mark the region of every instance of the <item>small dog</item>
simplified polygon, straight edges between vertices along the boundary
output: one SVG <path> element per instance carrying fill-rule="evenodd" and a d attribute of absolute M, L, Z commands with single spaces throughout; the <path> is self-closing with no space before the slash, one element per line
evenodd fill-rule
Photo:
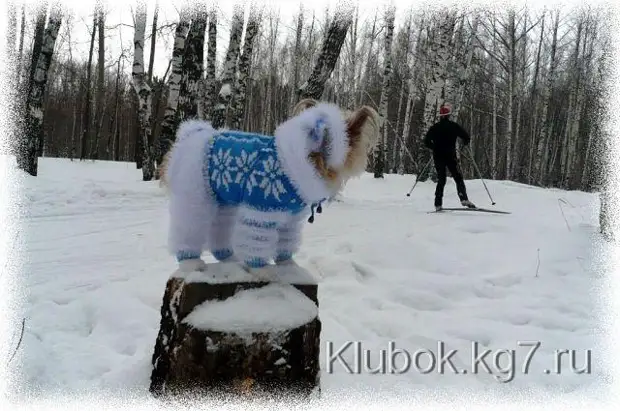
<path fill-rule="evenodd" d="M 182 271 L 202 271 L 206 266 L 200 255 L 207 249 L 218 261 L 239 261 L 248 272 L 257 272 L 268 265 L 272 259 L 278 264 L 293 263 L 293 256 L 299 249 L 303 222 L 315 208 L 338 193 L 350 178 L 361 175 L 366 170 L 368 154 L 377 140 L 379 128 L 379 115 L 371 107 L 364 106 L 352 112 L 343 112 L 334 104 L 307 99 L 297 104 L 291 118 L 279 125 L 272 136 L 229 130 L 216 130 L 206 121 L 188 120 L 180 124 L 174 145 L 165 156 L 160 168 L 161 184 L 168 190 L 170 219 L 169 248 L 176 257 Z"/>

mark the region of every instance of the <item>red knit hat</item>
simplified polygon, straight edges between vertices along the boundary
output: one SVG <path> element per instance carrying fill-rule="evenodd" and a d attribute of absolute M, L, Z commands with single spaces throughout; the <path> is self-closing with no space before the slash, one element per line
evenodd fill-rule
<path fill-rule="evenodd" d="M 440 107 L 439 115 L 442 116 L 444 116 L 448 115 L 452 112 L 451 107 L 449 104 L 445 104 Z"/>

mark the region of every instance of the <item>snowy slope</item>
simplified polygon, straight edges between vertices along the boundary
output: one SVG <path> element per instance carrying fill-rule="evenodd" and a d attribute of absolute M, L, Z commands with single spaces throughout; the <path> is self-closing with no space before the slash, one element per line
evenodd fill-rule
<path fill-rule="evenodd" d="M 524 388 L 558 393 L 588 387 L 603 375 L 596 356 L 597 324 L 593 319 L 598 300 L 590 291 L 602 281 L 591 267 L 594 255 L 591 244 L 596 236 L 598 201 L 594 194 L 540 189 L 509 182 L 487 181 L 498 208 L 514 212 L 510 216 L 468 212 L 431 215 L 433 182 L 419 183 L 411 197 L 404 197 L 414 180 L 412 176 L 389 176 L 378 181 L 367 175 L 350 183 L 341 202 L 331 204 L 304 229 L 305 242 L 297 260 L 321 280 L 319 292 L 323 351 L 331 341 L 335 351 L 348 341 L 357 341 L 371 353 L 372 365 L 377 365 L 380 349 L 388 349 L 390 342 L 412 354 L 417 350 L 429 349 L 437 353 L 439 340 L 448 350 L 459 349 L 454 362 L 458 367 L 470 369 L 472 342 L 476 342 L 481 350 L 516 349 L 516 374 L 510 383 L 501 383 L 483 371 L 457 376 L 450 370 L 425 374 L 413 370 L 399 375 L 350 374 L 336 361 L 328 374 L 326 356 L 322 356 L 322 389 L 326 398 L 339 393 L 394 393 L 400 395 L 425 395 L 423 390 L 472 389 L 490 394 L 495 392 L 512 393 Z M 28 206 L 26 262 L 22 279 L 26 291 L 23 312 L 26 319 L 25 335 L 15 362 L 21 365 L 18 382 L 29 394 L 136 391 L 147 396 L 152 350 L 159 324 L 161 300 L 166 280 L 176 267 L 172 257 L 166 253 L 166 198 L 155 182 L 144 183 L 134 164 L 103 162 L 74 162 L 58 159 L 41 159 L 39 178 L 21 177 L 24 188 L 23 206 Z M 583 367 L 586 349 L 593 349 L 591 376 L 572 373 L 568 355 L 561 375 L 543 373 L 553 366 L 553 350 L 576 349 L 576 367 Z M 471 200 L 483 207 L 491 207 L 480 180 L 466 181 Z M 527 376 L 520 371 L 529 347 L 517 347 L 517 341 L 539 341 L 541 345 L 532 358 Z M 454 183 L 447 181 L 445 206 L 457 205 Z M 343 357 L 353 362 L 352 346 Z M 422 357 L 421 367 L 428 366 L 428 357 Z M 486 361 L 493 367 L 492 353 Z"/>

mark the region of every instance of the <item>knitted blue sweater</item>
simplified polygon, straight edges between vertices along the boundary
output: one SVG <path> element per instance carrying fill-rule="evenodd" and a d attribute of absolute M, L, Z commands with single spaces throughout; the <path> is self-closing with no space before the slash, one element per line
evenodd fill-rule
<path fill-rule="evenodd" d="M 215 135 L 212 144 L 206 145 L 203 174 L 218 204 L 224 206 L 237 206 L 243 203 L 261 212 L 286 212 L 297 213 L 303 210 L 307 205 L 300 196 L 287 175 L 283 172 L 273 137 L 236 131 L 224 131 Z"/>
<path fill-rule="evenodd" d="M 166 176 L 168 181 L 170 200 L 170 217 L 169 246 L 178 261 L 199 259 L 203 250 L 209 250 L 217 260 L 226 260 L 233 255 L 248 267 L 264 267 L 271 258 L 277 261 L 290 259 L 300 246 L 302 226 L 309 206 L 312 214 L 316 205 L 335 194 L 326 184 L 308 159 L 309 152 L 319 150 L 325 152 L 328 164 L 338 168 L 344 164 L 348 147 L 345 125 L 338 107 L 322 103 L 281 124 L 272 136 L 236 131 L 214 130 L 208 122 L 191 120 L 180 124 L 174 148 L 170 153 Z"/>

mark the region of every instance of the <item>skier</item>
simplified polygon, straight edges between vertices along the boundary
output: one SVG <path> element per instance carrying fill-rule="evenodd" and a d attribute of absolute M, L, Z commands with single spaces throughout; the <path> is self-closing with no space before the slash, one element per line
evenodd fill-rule
<path fill-rule="evenodd" d="M 448 118 L 452 112 L 451 107 L 447 104 L 440 106 L 440 120 L 430 127 L 424 139 L 424 145 L 432 151 L 434 164 L 437 172 L 438 181 L 436 187 L 434 204 L 437 211 L 442 210 L 444 188 L 446 183 L 446 168 L 449 170 L 457 186 L 457 193 L 462 205 L 469 208 L 477 208 L 468 198 L 464 181 L 457 163 L 456 150 L 456 139 L 460 137 L 464 145 L 468 145 L 470 141 L 470 136 L 460 125 Z"/>

